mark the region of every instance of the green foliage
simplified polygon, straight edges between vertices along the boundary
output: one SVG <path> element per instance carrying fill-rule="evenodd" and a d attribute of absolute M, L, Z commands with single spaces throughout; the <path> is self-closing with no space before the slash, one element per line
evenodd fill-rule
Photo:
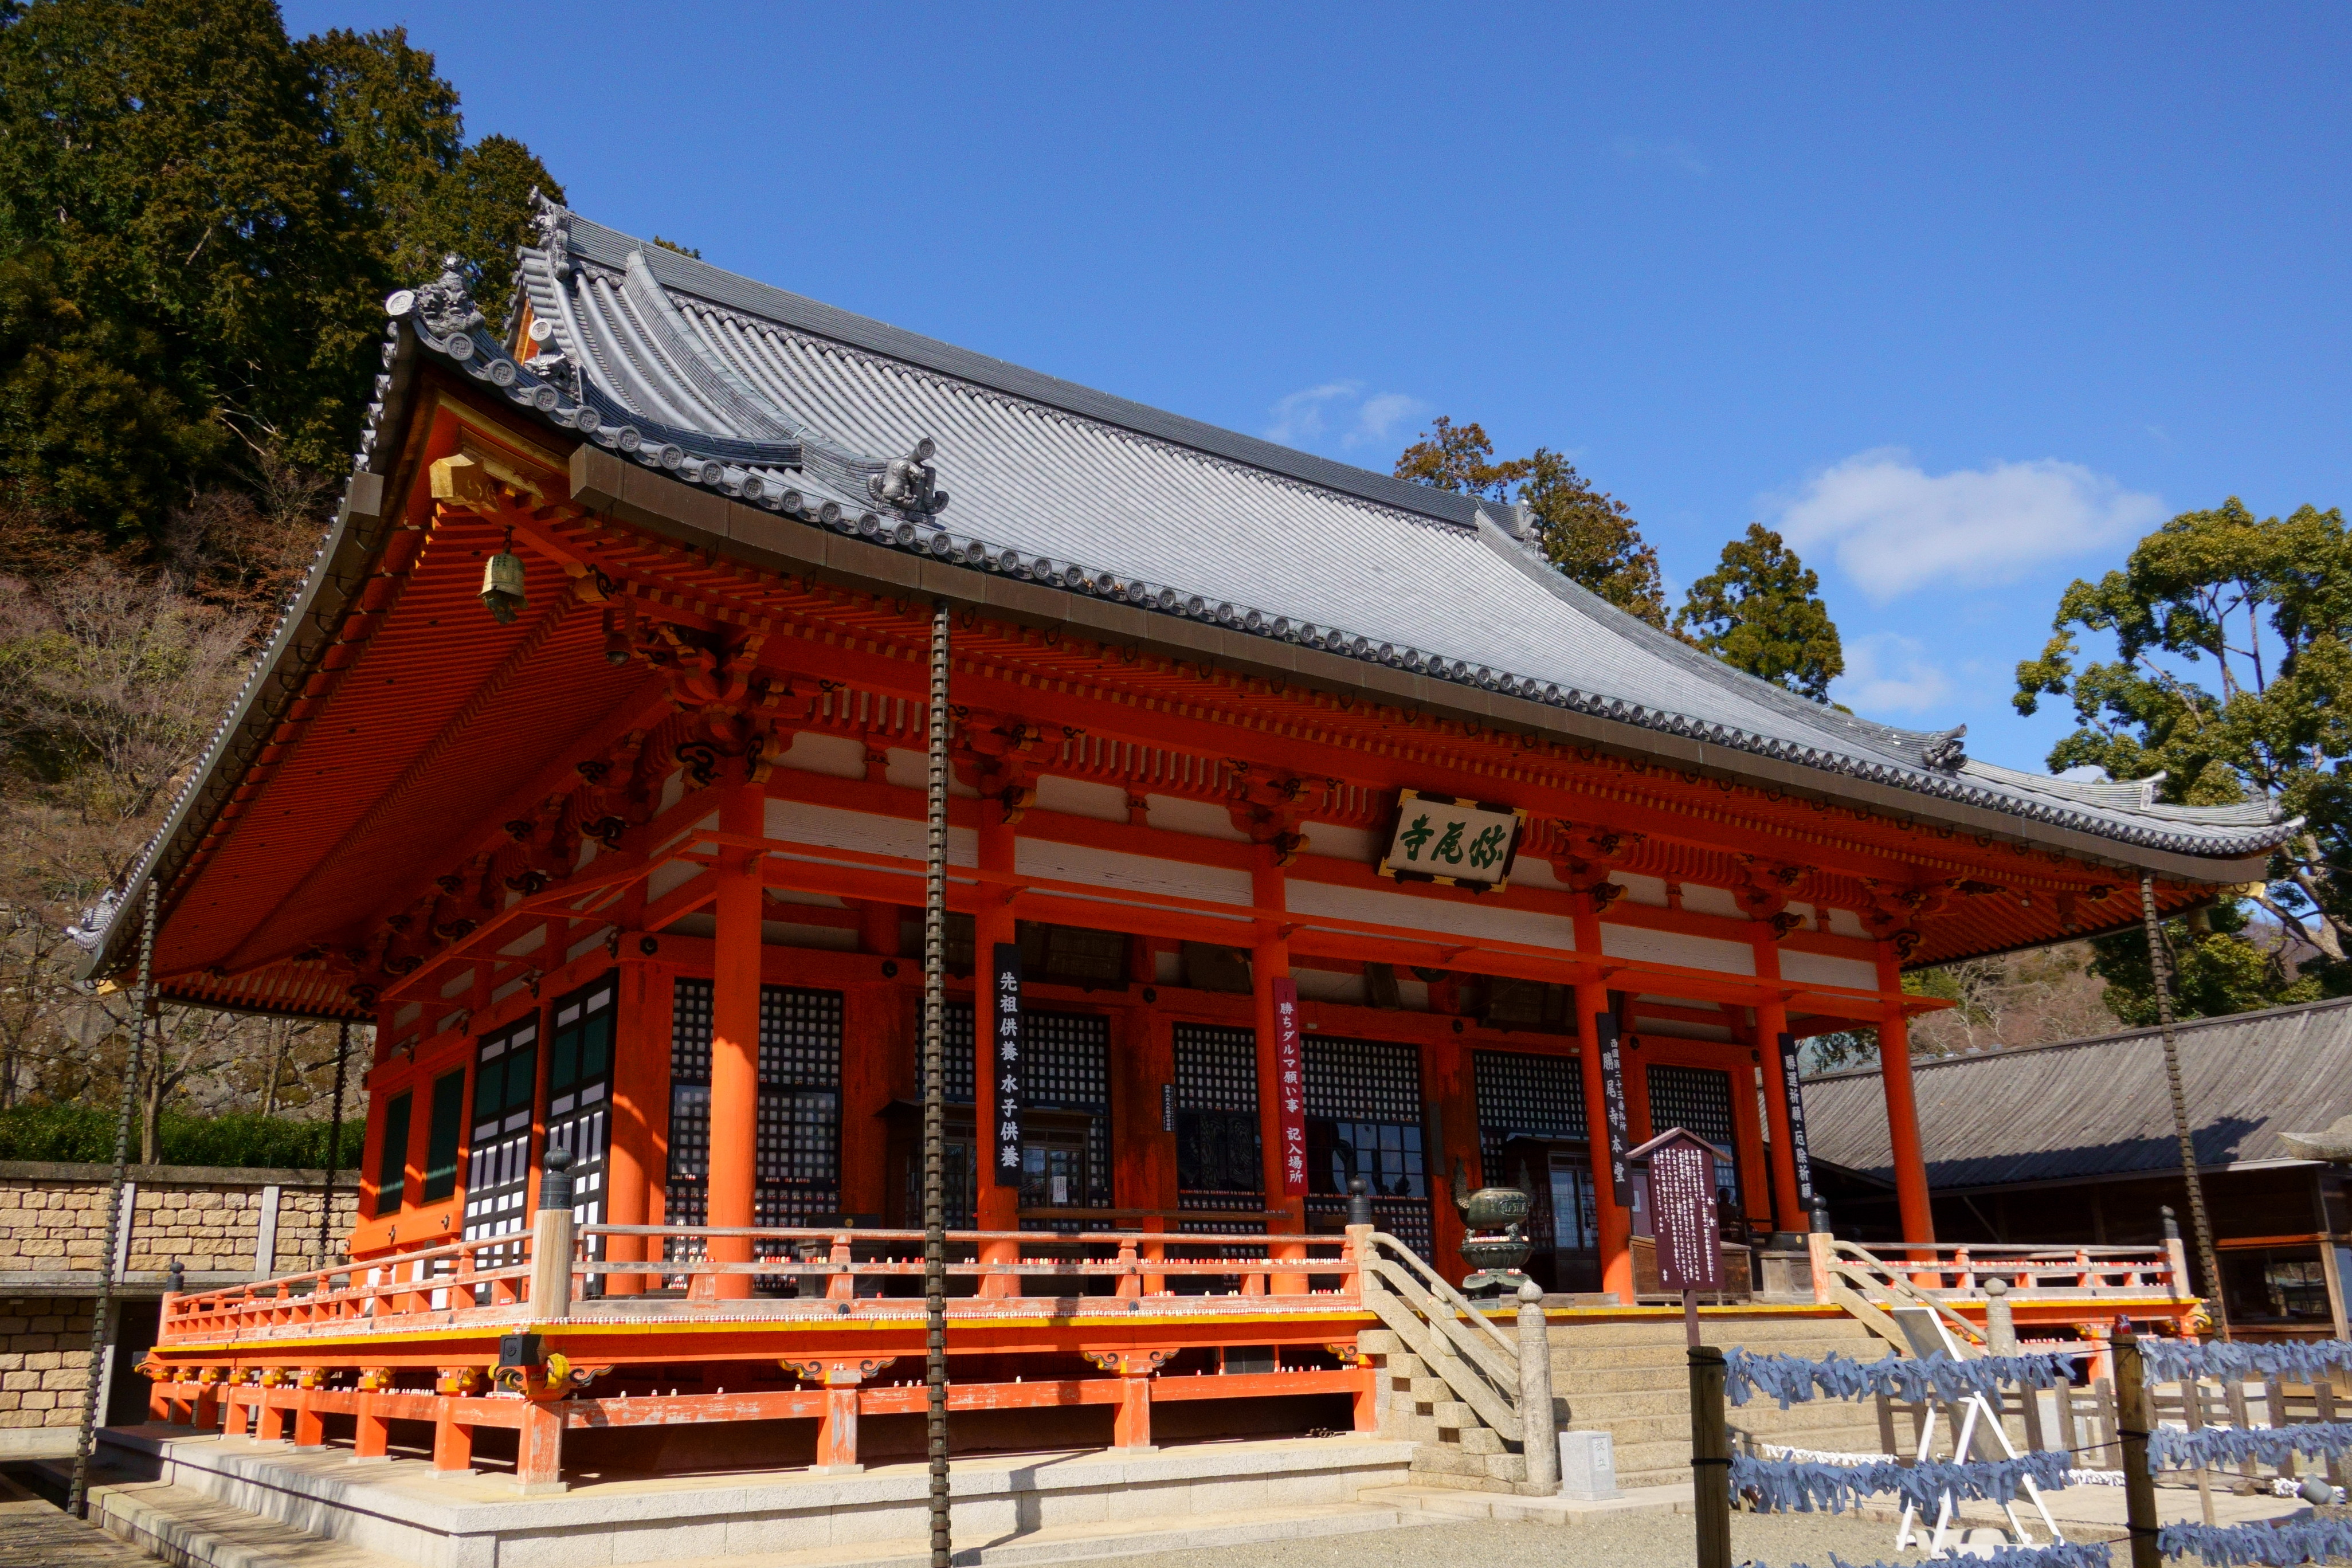
<path fill-rule="evenodd" d="M 1726 543 L 1717 570 L 1693 583 L 1675 620 L 1675 632 L 1738 668 L 1818 701 L 1826 701 L 1829 685 L 1844 669 L 1840 636 L 1819 594 L 1819 579 L 1776 532 L 1751 522 L 1744 537 Z"/>
<path fill-rule="evenodd" d="M 2183 513 L 2138 542 L 2124 569 L 2066 589 L 2042 656 L 2018 665 L 2015 707 L 2032 715 L 2044 697 L 2071 698 L 2077 725 L 2049 754 L 2053 770 L 2095 764 L 2118 780 L 2163 775 L 2159 798 L 2193 805 L 2263 799 L 2306 826 L 2273 856 L 2255 903 L 2338 965 L 2352 925 L 2352 892 L 2346 877 L 2352 842 L 2352 548 L 2340 510 L 2304 507 L 2287 518 L 2257 519 L 2234 497 L 2218 509 Z M 2083 661 L 2084 634 L 2113 639 L 2114 659 Z"/>
<path fill-rule="evenodd" d="M 1430 429 L 1401 454 L 1393 468 L 1393 476 L 1436 489 L 1502 501 L 1509 485 L 1527 476 L 1530 466 L 1528 458 L 1495 463 L 1493 442 L 1477 422 L 1455 426 L 1447 416 L 1436 416 Z"/>
<path fill-rule="evenodd" d="M 209 486 L 235 480 L 263 452 L 310 469 L 339 470 L 355 441 L 373 364 L 381 299 L 395 281 L 430 277 L 442 249 L 457 250 L 494 300 L 506 286 L 530 184 L 553 184 L 524 148 L 498 137 L 464 149 L 455 93 L 398 30 L 291 42 L 268 0 L 46 0 L 0 7 L 0 478 L 20 500 L 115 541 L 152 541 L 170 506 Z"/>
<path fill-rule="evenodd" d="M 2291 973 L 2275 949 L 2248 939 L 2249 918 L 2239 904 L 2223 903 L 2189 917 L 2163 921 L 2163 937 L 2173 970 L 2172 1002 L 2176 1017 L 2216 1016 L 2317 1000 L 2352 989 L 2352 975 L 2345 966 L 2320 963 Z M 2149 1027 L 2160 1023 L 2144 927 L 2137 926 L 2095 941 L 2092 973 L 2105 981 L 2105 1004 L 2126 1027 Z"/>
<path fill-rule="evenodd" d="M 204 1117 L 166 1110 L 160 1119 L 158 1163 L 193 1166 L 297 1169 L 322 1169 L 331 1126 L 326 1121 L 294 1121 L 247 1113 Z M 118 1127 L 114 1110 L 86 1104 L 39 1104 L 0 1110 L 0 1160 L 110 1163 Z M 356 1114 L 342 1124 L 338 1170 L 356 1169 L 362 1154 L 365 1133 L 363 1121 Z"/>
<path fill-rule="evenodd" d="M 1664 594 L 1655 549 L 1644 541 L 1627 504 L 1596 489 L 1566 458 L 1540 446 L 1527 462 L 1518 497 L 1535 515 L 1540 545 L 1548 558 L 1566 575 L 1633 616 L 1663 629 L 1665 618 Z"/>
<path fill-rule="evenodd" d="M 656 235 L 652 237 L 651 244 L 693 258 L 702 259 L 702 252 L 698 249 Z"/>
<path fill-rule="evenodd" d="M 1528 458 L 1496 462 L 1492 440 L 1476 422 L 1458 426 L 1442 415 L 1422 437 L 1401 454 L 1392 470 L 1395 476 L 1435 488 L 1501 502 L 1517 484 L 1518 500 L 1533 513 L 1539 548 L 1560 573 L 1630 614 L 1661 628 L 1664 623 L 1664 595 L 1655 550 L 1644 542 L 1626 503 L 1593 488 L 1567 458 L 1541 446 Z"/>

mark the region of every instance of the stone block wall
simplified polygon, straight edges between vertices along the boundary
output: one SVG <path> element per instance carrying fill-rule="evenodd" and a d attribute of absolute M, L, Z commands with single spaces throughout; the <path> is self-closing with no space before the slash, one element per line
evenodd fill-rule
<path fill-rule="evenodd" d="M 86 1386 L 92 1303 L 87 1300 L 0 1300 L 0 1429 L 78 1426 Z"/>
<path fill-rule="evenodd" d="M 189 1273 L 254 1271 L 267 1200 L 275 1187 L 277 1226 L 269 1273 L 291 1272 L 314 1266 L 324 1181 L 318 1172 L 133 1166 L 130 1178 L 136 1184 L 127 1267 L 131 1275 L 162 1273 L 176 1259 Z M 110 1172 L 101 1166 L 0 1162 L 0 1292 L 5 1292 L 11 1278 L 102 1268 Z M 356 1180 L 348 1173 L 338 1178 L 331 1237 L 337 1252 L 357 1218 Z"/>

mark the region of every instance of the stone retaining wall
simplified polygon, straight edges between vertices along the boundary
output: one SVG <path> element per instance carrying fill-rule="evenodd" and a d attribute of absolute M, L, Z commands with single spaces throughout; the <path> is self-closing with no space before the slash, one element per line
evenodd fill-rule
<path fill-rule="evenodd" d="M 97 1164 L 0 1162 L 0 1435 L 29 1428 L 75 1427 L 85 1391 L 92 1310 L 103 1268 L 110 1167 Z M 131 1169 L 131 1223 L 117 1293 L 135 1303 L 159 1296 L 171 1263 L 179 1261 L 192 1288 L 292 1272 L 315 1266 L 325 1179 L 320 1171 L 133 1165 Z M 339 1258 L 357 1215 L 356 1174 L 337 1175 L 331 1246 Z M 117 1375 L 146 1347 L 125 1334 Z M 0 1453 L 14 1445 L 0 1436 Z"/>

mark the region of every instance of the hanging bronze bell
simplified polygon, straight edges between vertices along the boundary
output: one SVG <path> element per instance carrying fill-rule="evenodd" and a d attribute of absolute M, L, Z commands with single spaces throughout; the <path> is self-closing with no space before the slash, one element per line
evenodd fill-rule
<path fill-rule="evenodd" d="M 502 550 L 487 561 L 480 594 L 483 603 L 499 624 L 505 625 L 513 622 L 517 612 L 526 605 L 524 571 L 521 560 L 509 550 Z"/>

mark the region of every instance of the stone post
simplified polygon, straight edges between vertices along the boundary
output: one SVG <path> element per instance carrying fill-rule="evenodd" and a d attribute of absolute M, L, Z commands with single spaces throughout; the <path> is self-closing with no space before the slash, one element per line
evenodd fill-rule
<path fill-rule="evenodd" d="M 1519 1373 L 1519 1400 L 1527 1486 L 1529 1495 L 1551 1495 L 1558 1491 L 1560 1479 L 1558 1427 L 1553 1410 L 1549 1347 L 1540 1285 L 1530 1279 L 1519 1286 L 1517 1319 Z"/>
<path fill-rule="evenodd" d="M 1987 1349 L 1989 1353 L 1998 1356 L 2014 1356 L 2019 1352 L 2011 1303 L 2006 1299 L 2011 1286 L 2005 1279 L 1995 1277 L 1985 1280 L 1983 1289 L 1987 1297 Z M 2027 1390 L 2028 1396 L 2032 1397 L 2032 1390 Z"/>

